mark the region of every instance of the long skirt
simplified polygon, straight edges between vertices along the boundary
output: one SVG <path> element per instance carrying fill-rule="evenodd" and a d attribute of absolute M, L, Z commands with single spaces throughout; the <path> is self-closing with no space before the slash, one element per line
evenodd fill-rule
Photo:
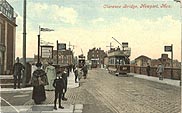
<path fill-rule="evenodd" d="M 41 102 L 46 100 L 46 98 L 45 89 L 43 85 L 39 86 L 35 86 L 33 87 L 33 91 L 32 98 L 36 104 L 40 104 Z"/>

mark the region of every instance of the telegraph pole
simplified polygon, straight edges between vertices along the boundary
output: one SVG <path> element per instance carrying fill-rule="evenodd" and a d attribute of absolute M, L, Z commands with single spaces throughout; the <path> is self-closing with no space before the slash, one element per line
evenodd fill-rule
<path fill-rule="evenodd" d="M 24 0 L 23 11 L 23 65 L 25 66 L 25 70 L 23 76 L 22 87 L 26 87 L 26 75 L 27 71 L 26 64 L 26 0 Z"/>
<path fill-rule="evenodd" d="M 172 51 L 171 52 L 171 79 L 173 79 L 173 44 L 171 44 Z"/>
<path fill-rule="evenodd" d="M 110 46 L 106 46 L 106 47 L 110 47 L 110 51 L 112 47 L 113 47 L 111 42 L 110 41 Z"/>
<path fill-rule="evenodd" d="M 37 55 L 38 59 L 37 63 L 40 63 L 40 33 L 38 36 L 38 57 Z"/>
<path fill-rule="evenodd" d="M 58 54 L 59 46 L 58 48 L 59 43 L 58 45 L 58 39 L 57 42 L 57 65 L 58 63 Z"/>

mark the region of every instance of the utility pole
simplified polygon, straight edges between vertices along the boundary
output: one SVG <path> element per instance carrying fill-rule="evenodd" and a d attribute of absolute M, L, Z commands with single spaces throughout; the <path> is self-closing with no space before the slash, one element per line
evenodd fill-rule
<path fill-rule="evenodd" d="M 172 51 L 171 52 L 171 79 L 173 79 L 173 44 L 171 44 Z"/>
<path fill-rule="evenodd" d="M 110 47 L 110 51 L 112 47 L 113 47 L 111 42 L 110 41 L 110 46 L 106 46 L 106 47 Z"/>
<path fill-rule="evenodd" d="M 58 49 L 59 51 L 58 43 L 58 39 L 57 42 L 57 65 L 58 63 Z"/>
<path fill-rule="evenodd" d="M 40 33 L 38 36 L 38 57 L 37 55 L 38 58 L 37 63 L 40 63 Z"/>
<path fill-rule="evenodd" d="M 22 86 L 22 87 L 26 87 L 26 75 L 27 71 L 26 64 L 26 0 L 24 0 L 23 11 L 23 65 L 25 66 L 25 70 L 23 75 Z"/>

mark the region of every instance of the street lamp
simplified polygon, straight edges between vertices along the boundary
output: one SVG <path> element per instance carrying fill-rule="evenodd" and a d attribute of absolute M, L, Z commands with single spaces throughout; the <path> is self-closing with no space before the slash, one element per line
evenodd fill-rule
<path fill-rule="evenodd" d="M 26 87 L 26 75 L 27 71 L 26 64 L 26 0 L 24 0 L 23 3 L 23 65 L 25 66 L 25 70 L 23 76 L 22 83 L 22 87 Z"/>

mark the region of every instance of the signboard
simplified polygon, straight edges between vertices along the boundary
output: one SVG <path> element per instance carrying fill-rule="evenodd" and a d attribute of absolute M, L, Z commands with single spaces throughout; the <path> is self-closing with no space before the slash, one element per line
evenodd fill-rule
<path fill-rule="evenodd" d="M 128 47 L 128 42 L 122 42 L 122 47 L 125 47 L 123 48 Z"/>
<path fill-rule="evenodd" d="M 66 43 L 58 43 L 58 50 L 66 50 Z"/>
<path fill-rule="evenodd" d="M 13 20 L 14 9 L 13 8 L 6 0 L 0 0 L 0 13 L 1 11 L 3 15 L 4 14 L 8 19 Z"/>
<path fill-rule="evenodd" d="M 172 46 L 165 46 L 165 48 L 164 46 L 165 52 L 172 52 Z"/>
<path fill-rule="evenodd" d="M 42 58 L 52 58 L 53 54 L 52 55 L 53 51 L 53 48 L 48 46 L 41 46 L 41 54 Z"/>

